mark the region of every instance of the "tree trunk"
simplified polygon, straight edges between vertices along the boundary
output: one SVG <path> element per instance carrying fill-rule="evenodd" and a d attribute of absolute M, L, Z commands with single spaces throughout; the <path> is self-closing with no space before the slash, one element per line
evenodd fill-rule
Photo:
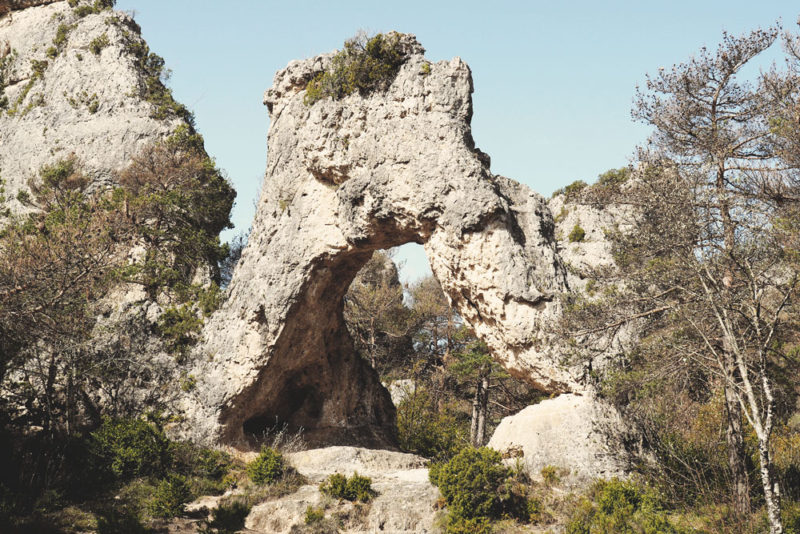
<path fill-rule="evenodd" d="M 749 489 L 749 481 L 743 435 L 743 428 L 741 407 L 730 386 L 726 384 L 724 389 L 727 420 L 727 430 L 726 435 L 728 454 L 728 461 L 732 476 L 732 493 L 734 512 L 740 516 L 744 516 L 750 513 L 751 507 Z"/>
<path fill-rule="evenodd" d="M 780 489 L 774 475 L 772 465 L 768 441 L 759 437 L 759 448 L 760 470 L 768 516 L 770 527 L 770 534 L 783 534 L 784 530 L 782 526 Z"/>
<path fill-rule="evenodd" d="M 473 446 L 478 447 L 477 443 L 479 411 L 480 399 L 480 381 L 477 386 L 472 406 L 472 412 L 470 430 L 470 441 Z"/>
<path fill-rule="evenodd" d="M 483 446 L 486 441 L 486 423 L 488 408 L 488 393 L 489 381 L 488 377 L 482 377 L 480 380 L 477 394 L 478 398 L 478 411 L 477 426 L 475 444 L 478 447 Z"/>

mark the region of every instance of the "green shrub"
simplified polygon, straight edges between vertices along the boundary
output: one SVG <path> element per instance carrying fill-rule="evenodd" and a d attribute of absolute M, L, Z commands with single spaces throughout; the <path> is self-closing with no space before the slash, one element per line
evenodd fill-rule
<path fill-rule="evenodd" d="M 513 474 L 511 469 L 503 465 L 500 453 L 485 447 L 477 449 L 465 448 L 445 464 L 434 466 L 429 470 L 429 477 L 432 484 L 438 487 L 447 504 L 451 517 L 467 519 L 481 517 L 498 518 L 508 509 L 507 486 Z"/>
<path fill-rule="evenodd" d="M 579 224 L 575 224 L 572 230 L 568 236 L 568 240 L 573 243 L 576 242 L 582 242 L 585 238 L 585 231 Z"/>
<path fill-rule="evenodd" d="M 89 47 L 90 51 L 95 55 L 99 55 L 103 49 L 109 45 L 110 43 L 109 39 L 106 33 L 105 33 L 95 38 L 90 42 Z"/>
<path fill-rule="evenodd" d="M 786 534 L 800 534 L 800 503 L 784 500 L 782 503 L 782 519 Z"/>
<path fill-rule="evenodd" d="M 328 97 L 338 100 L 357 91 L 362 94 L 388 87 L 400 67 L 407 59 L 400 42 L 400 34 L 394 32 L 387 34 L 378 34 L 368 39 L 364 36 L 357 36 L 345 42 L 343 49 L 332 58 L 331 65 L 325 72 L 319 74 L 307 84 L 304 103 L 309 106 L 320 100 Z"/>
<path fill-rule="evenodd" d="M 53 41 L 53 51 L 52 56 L 49 48 L 48 50 L 48 56 L 55 57 L 62 52 L 68 40 L 70 32 L 77 26 L 73 24 L 73 25 L 60 24 Z"/>
<path fill-rule="evenodd" d="M 372 488 L 370 478 L 361 476 L 355 473 L 349 479 L 345 476 L 339 473 L 331 474 L 320 486 L 320 492 L 331 497 L 341 499 L 352 501 L 369 502 L 376 494 Z"/>
<path fill-rule="evenodd" d="M 169 441 L 162 430 L 151 423 L 140 419 L 115 419 L 105 418 L 100 428 L 90 435 L 90 450 L 99 470 L 110 474 L 114 477 L 121 479 L 139 476 L 162 474 L 169 458 Z"/>
<path fill-rule="evenodd" d="M 549 486 L 556 484 L 561 481 L 556 467 L 551 465 L 547 465 L 541 469 L 541 475 L 545 484 Z"/>
<path fill-rule="evenodd" d="M 251 481 L 258 485 L 263 485 L 270 484 L 278 480 L 284 474 L 284 460 L 280 453 L 274 449 L 269 447 L 262 447 L 261 451 L 258 457 L 247 465 L 246 472 Z"/>
<path fill-rule="evenodd" d="M 166 342 L 168 351 L 181 358 L 185 357 L 191 347 L 196 343 L 198 335 L 203 323 L 202 319 L 198 317 L 192 307 L 188 305 L 182 305 L 177 307 L 172 307 L 165 310 L 163 314 L 159 317 L 157 325 L 158 332 Z"/>
<path fill-rule="evenodd" d="M 160 481 L 153 494 L 152 498 L 148 504 L 148 511 L 153 517 L 164 518 L 176 517 L 182 515 L 185 510 L 185 505 L 192 500 L 192 495 L 185 477 L 175 474 L 169 474 L 166 478 Z"/>
<path fill-rule="evenodd" d="M 562 188 L 558 189 L 553 192 L 552 197 L 558 196 L 560 194 L 564 194 L 567 200 L 568 200 L 576 196 L 584 189 L 589 185 L 584 180 L 577 180 Z"/>
<path fill-rule="evenodd" d="M 567 524 L 566 534 L 592 534 L 598 532 L 614 532 L 650 534 L 678 534 L 682 531 L 670 523 L 661 506 L 659 496 L 649 489 L 640 487 L 632 482 L 624 481 L 615 478 L 609 481 L 599 480 L 593 487 L 591 493 L 594 502 L 584 499 L 578 506 Z"/>
<path fill-rule="evenodd" d="M 455 411 L 448 408 L 440 411 L 428 391 L 422 388 L 417 388 L 413 393 L 405 398 L 397 407 L 397 422 L 399 443 L 402 449 L 440 462 L 449 460 L 459 452 L 468 443 L 468 420 L 458 418 Z"/>
<path fill-rule="evenodd" d="M 308 525 L 320 522 L 324 519 L 324 510 L 315 508 L 309 505 L 306 509 L 305 513 L 304 524 Z"/>
<path fill-rule="evenodd" d="M 446 534 L 491 534 L 493 530 L 491 522 L 487 517 L 475 517 L 471 518 L 455 517 L 449 517 L 445 527 Z"/>
<path fill-rule="evenodd" d="M 117 0 L 95 0 L 93 3 L 80 5 L 78 0 L 70 0 L 69 4 L 74 10 L 75 14 L 81 18 L 91 14 L 95 14 L 113 8 Z"/>
<path fill-rule="evenodd" d="M 598 178 L 597 185 L 601 187 L 617 187 L 627 181 L 630 177 L 630 169 L 625 167 L 617 169 L 611 169 L 599 175 Z"/>
<path fill-rule="evenodd" d="M 180 442 L 171 442 L 169 448 L 169 455 L 171 460 L 170 469 L 184 475 L 216 480 L 221 480 L 227 475 L 233 464 L 231 456 L 227 452 L 197 446 L 190 442 L 182 441 Z"/>
<path fill-rule="evenodd" d="M 205 520 L 198 531 L 201 534 L 234 534 L 244 528 L 245 520 L 251 509 L 250 505 L 245 498 L 235 498 L 221 503 L 211 512 L 212 516 L 210 520 Z"/>

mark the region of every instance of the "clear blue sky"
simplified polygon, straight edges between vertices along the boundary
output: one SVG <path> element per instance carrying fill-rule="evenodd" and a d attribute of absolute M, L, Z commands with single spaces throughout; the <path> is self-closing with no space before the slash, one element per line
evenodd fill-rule
<path fill-rule="evenodd" d="M 261 95 L 271 84 L 274 73 L 290 61 L 338 49 L 344 40 L 361 29 L 373 32 L 394 30 L 415 34 L 433 61 L 460 56 L 472 69 L 475 86 L 473 132 L 477 145 L 492 157 L 492 171 L 523 182 L 544 195 L 577 179 L 590 181 L 605 170 L 626 165 L 634 147 L 648 136 L 648 128 L 630 121 L 630 109 L 636 85 L 644 82 L 646 73 L 684 61 L 703 45 L 715 48 L 724 29 L 735 35 L 782 19 L 786 28 L 795 30 L 800 4 L 789 0 L 639 1 L 435 1 L 384 1 L 151 0 L 118 0 L 117 9 L 133 10 L 151 49 L 164 57 L 173 74 L 170 84 L 178 100 L 193 109 L 208 151 L 227 172 L 239 194 L 233 217 L 237 232 L 248 228 L 254 212 L 254 200 L 265 169 L 268 119 Z M 412 249 L 402 255 L 409 257 L 404 278 L 413 278 L 425 270 L 424 258 Z"/>

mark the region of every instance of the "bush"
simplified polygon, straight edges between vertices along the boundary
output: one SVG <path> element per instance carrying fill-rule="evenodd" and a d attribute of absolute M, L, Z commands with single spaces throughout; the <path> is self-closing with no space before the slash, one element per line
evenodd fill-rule
<path fill-rule="evenodd" d="M 525 509 L 525 501 L 520 499 L 520 490 L 514 487 L 512 470 L 504 465 L 500 453 L 485 447 L 477 449 L 466 448 L 445 464 L 431 466 L 429 473 L 430 482 L 438 487 L 447 504 L 452 519 L 499 518 L 505 514 L 519 517 L 524 514 L 519 508 Z"/>
<path fill-rule="evenodd" d="M 247 465 L 246 472 L 251 481 L 258 485 L 264 485 L 273 483 L 283 475 L 284 471 L 284 460 L 280 453 L 274 449 L 269 447 L 263 447 L 258 457 Z"/>
<path fill-rule="evenodd" d="M 468 421 L 460 421 L 452 410 L 446 409 L 442 411 L 438 410 L 436 404 L 427 391 L 418 387 L 414 392 L 403 400 L 397 407 L 398 440 L 402 449 L 440 462 L 449 460 L 454 456 L 468 443 Z"/>
<path fill-rule="evenodd" d="M 305 513 L 304 524 L 308 525 L 320 522 L 324 519 L 324 510 L 315 508 L 309 505 L 306 509 Z"/>
<path fill-rule="evenodd" d="M 351 501 L 369 502 L 376 494 L 371 487 L 371 479 L 354 473 L 349 479 L 345 476 L 339 473 L 335 473 L 327 478 L 320 486 L 320 492 L 331 497 Z"/>
<path fill-rule="evenodd" d="M 109 45 L 110 43 L 109 39 L 106 33 L 104 33 L 97 37 L 90 42 L 89 47 L 90 51 L 95 55 L 99 55 L 103 49 Z"/>
<path fill-rule="evenodd" d="M 319 74 L 307 84 L 304 103 L 309 106 L 322 99 L 329 97 L 338 100 L 357 91 L 363 95 L 377 89 L 385 89 L 407 58 L 400 43 L 400 34 L 393 32 L 388 34 L 378 34 L 368 39 L 364 36 L 357 36 L 345 42 L 344 48 L 333 57 L 330 68 Z"/>
<path fill-rule="evenodd" d="M 608 481 L 601 480 L 594 484 L 591 492 L 594 502 L 584 498 L 570 519 L 566 530 L 567 534 L 591 534 L 597 532 L 633 532 L 645 534 L 677 534 L 682 531 L 670 523 L 661 507 L 660 498 L 651 490 L 640 487 L 632 482 L 615 479 Z"/>
<path fill-rule="evenodd" d="M 186 356 L 192 346 L 196 343 L 199 332 L 203 324 L 203 320 L 197 316 L 192 307 L 188 305 L 182 305 L 177 307 L 172 307 L 165 310 L 163 314 L 159 317 L 157 325 L 158 332 L 166 342 L 168 351 L 181 359 Z"/>
<path fill-rule="evenodd" d="M 493 530 L 490 519 L 483 517 L 467 518 L 459 517 L 450 517 L 445 527 L 446 534 L 491 534 Z"/>
<path fill-rule="evenodd" d="M 625 167 L 617 169 L 611 169 L 599 175 L 598 178 L 597 185 L 601 187 L 617 187 L 627 181 L 631 175 L 630 169 Z"/>
<path fill-rule="evenodd" d="M 111 474 L 115 478 L 122 479 L 141 476 L 162 474 L 169 458 L 169 441 L 162 430 L 151 423 L 138 419 L 115 419 L 105 418 L 100 428 L 90 435 L 90 449 L 100 471 Z"/>
<path fill-rule="evenodd" d="M 226 452 L 197 446 L 190 442 L 171 442 L 170 447 L 171 469 L 183 475 L 218 480 L 223 479 L 231 469 L 232 463 L 231 456 Z"/>
<path fill-rule="evenodd" d="M 568 236 L 569 242 L 582 242 L 585 238 L 585 231 L 579 224 L 575 224 L 572 230 Z"/>
<path fill-rule="evenodd" d="M 205 520 L 203 525 L 199 529 L 199 534 L 234 534 L 244 528 L 245 520 L 251 509 L 246 499 L 236 498 L 229 501 L 220 503 L 218 507 L 212 511 L 212 516 L 211 520 Z"/>
<path fill-rule="evenodd" d="M 556 484 L 560 482 L 560 478 L 558 474 L 558 470 L 555 466 L 547 465 L 541 469 L 541 475 L 545 484 L 549 486 Z"/>
<path fill-rule="evenodd" d="M 589 185 L 581 180 L 577 180 L 572 183 L 568 185 L 553 192 L 552 197 L 555 197 L 561 194 L 564 194 L 565 200 L 569 200 L 575 197 Z"/>
<path fill-rule="evenodd" d="M 182 515 L 185 510 L 185 504 L 192 500 L 192 494 L 190 490 L 185 477 L 175 474 L 169 474 L 165 479 L 161 480 L 155 490 L 151 500 L 148 504 L 148 511 L 153 517 L 164 518 L 176 517 Z"/>

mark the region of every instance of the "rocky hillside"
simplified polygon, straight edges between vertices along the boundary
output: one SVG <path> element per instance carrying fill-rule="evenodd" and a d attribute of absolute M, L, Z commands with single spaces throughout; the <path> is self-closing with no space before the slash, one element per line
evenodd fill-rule
<path fill-rule="evenodd" d="M 58 1 L 10 12 L 0 18 L 0 175 L 6 183 L 6 194 L 13 212 L 28 209 L 21 201 L 29 191 L 29 181 L 37 179 L 39 168 L 74 155 L 80 161 L 96 188 L 112 184 L 114 173 L 129 164 L 131 158 L 149 144 L 165 137 L 186 121 L 188 115 L 171 98 L 159 79 L 161 72 L 140 34 L 139 27 L 128 14 L 103 8 L 101 3 L 93 3 Z"/>

